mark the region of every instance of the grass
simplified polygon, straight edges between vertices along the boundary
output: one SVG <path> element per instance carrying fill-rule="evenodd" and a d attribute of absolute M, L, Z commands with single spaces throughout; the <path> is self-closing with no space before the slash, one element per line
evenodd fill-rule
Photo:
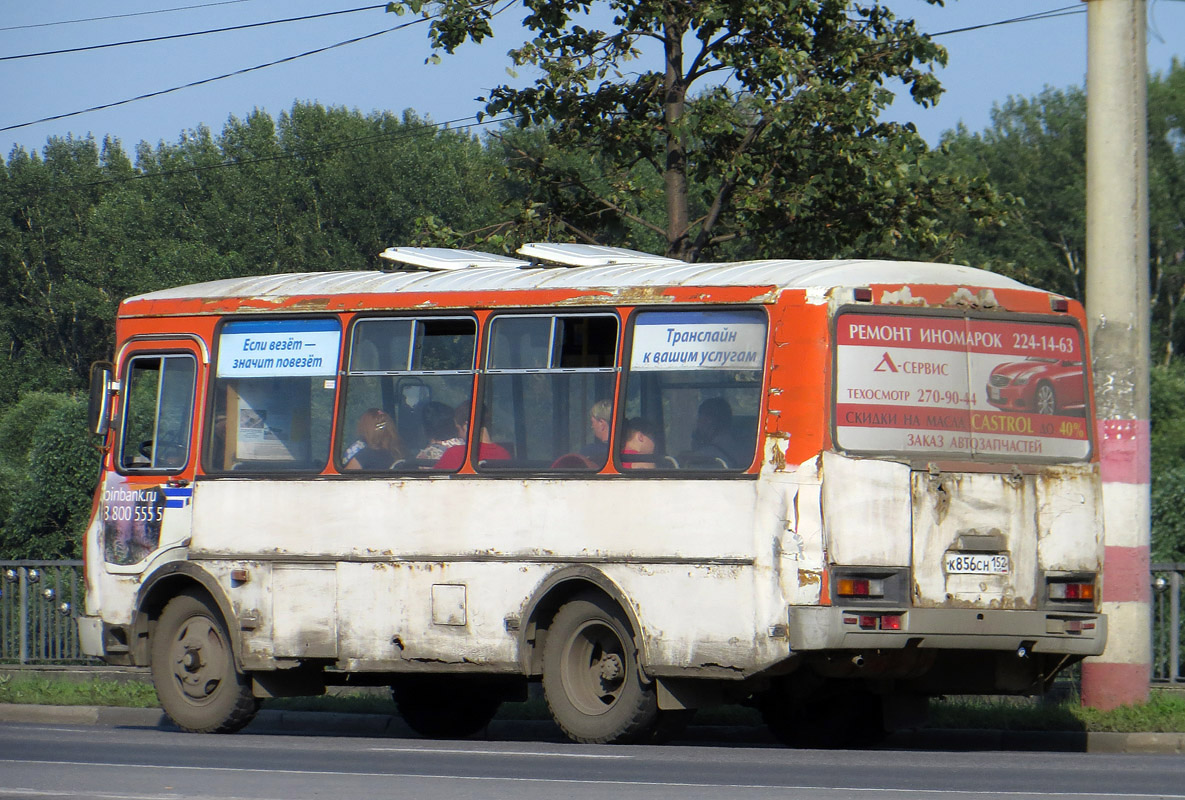
<path fill-rule="evenodd" d="M 1022 731 L 1185 732 L 1185 692 L 1153 688 L 1147 705 L 1121 707 L 1107 712 L 1082 707 L 1075 696 L 1056 701 L 1019 698 L 951 698 L 932 701 L 929 727 L 945 729 L 992 729 Z M 0 703 L 145 707 L 158 707 L 157 697 L 150 683 L 92 678 L 77 681 L 0 673 Z M 388 696 L 374 692 L 359 691 L 318 697 L 283 698 L 265 701 L 264 708 L 303 711 L 385 714 L 396 714 L 395 704 Z M 696 715 L 697 724 L 758 725 L 761 718 L 754 710 L 739 705 L 703 709 Z M 537 698 L 523 702 L 506 703 L 499 712 L 498 719 L 541 720 L 550 719 L 545 703 Z"/>
<path fill-rule="evenodd" d="M 91 678 L 79 681 L 57 679 L 35 676 L 15 676 L 11 674 L 0 674 L 0 703 L 54 705 L 84 705 L 150 708 L 159 706 L 156 692 L 150 684 L 134 681 L 123 682 L 99 678 Z"/>

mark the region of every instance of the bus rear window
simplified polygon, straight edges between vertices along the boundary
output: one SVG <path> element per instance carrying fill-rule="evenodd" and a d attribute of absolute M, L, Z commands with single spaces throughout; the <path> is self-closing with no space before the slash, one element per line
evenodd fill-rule
<path fill-rule="evenodd" d="M 835 439 L 838 447 L 847 451 L 1019 460 L 1081 460 L 1091 455 L 1086 418 L 1088 403 L 1081 331 L 1076 326 L 1059 322 L 846 312 L 837 318 L 836 341 Z"/>
<path fill-rule="evenodd" d="M 207 438 L 208 445 L 204 468 L 212 472 L 322 471 L 328 460 L 341 335 L 339 322 L 328 319 L 238 320 L 224 324 L 219 333 L 212 422 Z"/>

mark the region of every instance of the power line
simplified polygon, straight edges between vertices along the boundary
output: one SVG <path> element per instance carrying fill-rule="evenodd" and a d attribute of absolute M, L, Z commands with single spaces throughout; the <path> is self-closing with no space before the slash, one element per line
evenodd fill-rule
<path fill-rule="evenodd" d="M 397 25 L 391 28 L 364 35 L 274 61 L 242 69 L 182 85 L 76 111 L 51 116 L 27 122 L 1 127 L 0 132 L 8 131 L 80 115 L 94 111 L 102 110 L 206 84 L 288 62 L 373 38 L 427 21 L 421 18 Z"/>
<path fill-rule="evenodd" d="M 108 48 L 139 44 L 159 42 L 192 37 L 243 30 L 273 25 L 328 17 L 386 8 L 386 4 L 375 5 L 321 13 L 291 18 L 250 23 L 227 27 L 122 41 L 40 52 L 0 56 L 0 61 L 7 61 L 38 57 L 90 51 Z"/>
<path fill-rule="evenodd" d="M 953 34 L 1025 22 L 1037 21 L 1065 16 L 1077 15 L 1086 13 L 1086 9 L 1080 6 L 1068 6 L 1044 11 L 989 23 L 985 23 L 928 34 L 931 38 Z"/>
<path fill-rule="evenodd" d="M 218 2 L 139 12 L 134 12 L 96 17 L 74 19 L 14 26 L 0 27 L 0 31 L 22 30 L 90 22 L 104 21 L 109 20 L 169 13 L 179 11 L 192 10 L 248 2 L 253 0 L 222 0 Z"/>

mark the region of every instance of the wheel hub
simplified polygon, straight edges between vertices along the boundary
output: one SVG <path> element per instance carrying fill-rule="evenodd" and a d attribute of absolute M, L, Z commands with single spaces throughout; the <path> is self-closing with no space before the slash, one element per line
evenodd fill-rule
<path fill-rule="evenodd" d="M 200 651 L 193 649 L 188 649 L 182 659 L 182 666 L 186 671 L 191 673 L 196 672 L 202 668 L 203 664 L 201 658 Z"/>
<path fill-rule="evenodd" d="M 600 665 L 600 676 L 603 681 L 609 682 L 616 681 L 623 677 L 624 673 L 624 667 L 621 657 L 614 653 L 608 653 L 603 656 Z"/>

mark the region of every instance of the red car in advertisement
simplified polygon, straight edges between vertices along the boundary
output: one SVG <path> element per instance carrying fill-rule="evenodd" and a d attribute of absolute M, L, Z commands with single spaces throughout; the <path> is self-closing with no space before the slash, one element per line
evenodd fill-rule
<path fill-rule="evenodd" d="M 987 383 L 988 402 L 1003 410 L 1045 414 L 1069 413 L 1082 414 L 1085 407 L 1085 387 L 1083 362 L 1041 357 L 1030 357 L 1021 361 L 1005 362 L 993 367 Z"/>

